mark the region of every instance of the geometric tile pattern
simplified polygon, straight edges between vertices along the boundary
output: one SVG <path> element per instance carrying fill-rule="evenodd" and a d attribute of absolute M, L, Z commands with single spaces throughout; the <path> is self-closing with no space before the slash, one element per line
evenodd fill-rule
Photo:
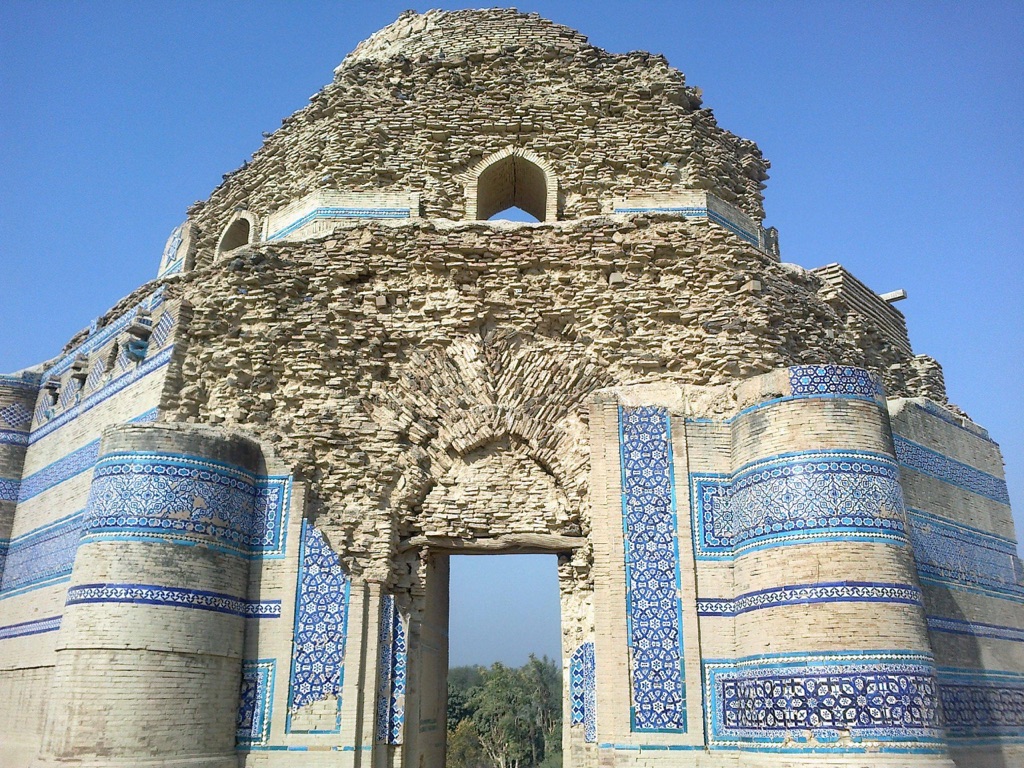
<path fill-rule="evenodd" d="M 596 686 L 594 645 L 591 641 L 580 645 L 570 658 L 569 673 L 569 689 L 571 718 L 570 725 L 584 725 L 584 741 L 588 743 L 596 743 Z"/>
<path fill-rule="evenodd" d="M 1010 503 L 1006 482 L 1001 479 L 902 437 L 894 436 L 896 452 L 900 465 L 976 494 L 1006 505 Z"/>
<path fill-rule="evenodd" d="M 760 656 L 737 661 L 705 662 L 705 677 L 709 738 L 713 746 L 736 746 L 754 741 L 761 746 L 798 747 L 812 734 L 815 742 L 834 742 L 847 732 L 853 741 L 912 742 L 915 748 L 928 741 L 938 742 L 943 737 L 936 672 L 930 657 L 920 654 L 894 652 L 888 655 L 880 653 L 803 655 L 776 658 Z"/>
<path fill-rule="evenodd" d="M 709 616 L 736 616 L 750 611 L 779 606 L 818 603 L 853 602 L 877 602 L 922 605 L 922 593 L 916 586 L 908 584 L 861 582 L 833 582 L 771 588 L 742 594 L 733 599 L 701 599 L 697 601 L 698 614 Z"/>
<path fill-rule="evenodd" d="M 917 510 L 909 510 L 910 536 L 920 577 L 925 582 L 941 584 L 1018 601 L 1024 598 L 1024 584 L 1021 583 L 1015 542 Z"/>
<path fill-rule="evenodd" d="M 271 710 L 276 663 L 275 659 L 243 660 L 242 675 L 236 729 L 236 748 L 241 749 L 255 745 L 267 745 L 271 723 Z"/>
<path fill-rule="evenodd" d="M 1024 737 L 1024 675 L 1017 673 L 944 668 L 939 670 L 939 692 L 942 698 L 942 709 L 950 739 L 988 738 L 1017 740 Z"/>
<path fill-rule="evenodd" d="M 792 395 L 799 396 L 830 395 L 843 395 L 864 396 L 872 399 L 883 394 L 880 381 L 866 370 L 850 366 L 834 365 L 791 366 L 788 370 Z"/>
<path fill-rule="evenodd" d="M 401 613 L 392 594 L 383 595 L 379 639 L 380 667 L 377 705 L 377 717 L 376 738 L 377 742 L 396 745 L 401 744 L 404 724 L 407 669 L 407 647 L 406 632 Z"/>
<path fill-rule="evenodd" d="M 165 246 L 161 257 L 158 277 L 161 277 L 180 272 L 184 262 L 184 254 L 179 257 L 178 251 L 184 239 L 184 232 L 188 222 L 184 222 L 174 229 Z"/>
<path fill-rule="evenodd" d="M 0 626 L 0 640 L 4 640 L 27 636 L 59 630 L 61 623 L 61 616 L 54 616 L 41 619 L 37 619 L 4 626 Z"/>
<path fill-rule="evenodd" d="M 20 402 L 14 402 L 0 409 L 0 418 L 10 426 L 16 428 L 21 428 L 31 423 L 32 417 L 32 412 Z"/>
<path fill-rule="evenodd" d="M 340 714 L 345 652 L 349 591 L 349 578 L 322 533 L 307 520 L 303 520 L 301 542 L 289 701 L 289 711 L 334 696 L 337 700 Z"/>
<path fill-rule="evenodd" d="M 0 501 L 9 502 L 17 502 L 19 495 L 21 483 L 16 479 L 0 478 Z"/>
<path fill-rule="evenodd" d="M 192 544 L 200 543 L 216 550 L 244 557 L 280 555 L 283 550 L 288 483 L 286 478 L 261 478 L 239 468 L 222 463 L 171 454 L 118 453 L 105 456 L 96 464 L 88 505 L 88 539 L 140 540 Z"/>
<path fill-rule="evenodd" d="M 29 434 L 23 431 L 0 429 L 0 445 L 12 445 L 21 447 L 29 445 Z"/>
<path fill-rule="evenodd" d="M 887 540 L 906 544 L 903 499 L 897 466 L 882 454 L 846 451 L 815 451 L 767 459 L 746 466 L 732 477 L 721 475 L 691 475 L 696 555 L 700 559 L 729 558 L 746 550 L 817 540 Z"/>
<path fill-rule="evenodd" d="M 37 528 L 10 541 L 6 562 L 0 583 L 0 595 L 6 597 L 26 591 L 66 581 L 70 576 L 79 541 L 82 533 L 84 515 L 81 511 Z"/>
<path fill-rule="evenodd" d="M 24 478 L 18 500 L 23 502 L 73 477 L 93 468 L 99 454 L 100 441 L 97 439 L 75 450 Z"/>
<path fill-rule="evenodd" d="M 684 218 L 705 218 L 725 228 L 751 244 L 758 246 L 760 242 L 758 236 L 739 226 L 713 211 L 705 207 L 695 206 L 665 206 L 637 207 L 614 207 L 613 214 L 665 213 L 678 215 Z"/>
<path fill-rule="evenodd" d="M 165 310 L 161 315 L 156 325 L 153 330 L 149 340 L 149 348 L 154 351 L 161 349 L 167 341 L 175 325 L 175 317 L 169 310 Z"/>
<path fill-rule="evenodd" d="M 309 223 L 317 219 L 361 219 L 365 218 L 384 219 L 405 219 L 411 217 L 410 208 L 356 208 L 334 207 L 320 207 L 304 215 L 295 221 L 267 236 L 266 241 L 276 240 L 285 237 Z"/>
<path fill-rule="evenodd" d="M 621 407 L 619 413 L 628 623 L 627 629 L 631 660 L 632 694 L 632 731 L 686 731 L 685 689 L 682 662 L 682 612 L 679 594 L 679 563 L 669 418 L 666 409 L 653 407 Z"/>
<path fill-rule="evenodd" d="M 251 601 L 222 593 L 156 585 L 99 583 L 72 586 L 67 592 L 66 605 L 90 603 L 131 603 L 205 610 L 229 614 L 247 618 L 279 618 L 281 614 L 281 601 Z"/>
<path fill-rule="evenodd" d="M 927 624 L 929 631 L 963 635 L 974 637 L 983 637 L 1018 642 L 1024 642 L 1024 628 L 999 625 L 935 616 L 927 616 Z"/>

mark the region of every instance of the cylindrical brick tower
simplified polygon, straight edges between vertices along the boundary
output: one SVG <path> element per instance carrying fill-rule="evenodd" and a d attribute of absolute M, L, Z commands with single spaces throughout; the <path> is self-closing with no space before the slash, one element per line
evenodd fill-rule
<path fill-rule="evenodd" d="M 235 731 L 241 670 L 251 538 L 260 454 L 258 447 L 248 440 L 199 429 L 166 425 L 123 425 L 106 430 L 93 476 L 85 532 L 76 556 L 58 648 L 54 690 L 61 691 L 51 707 L 45 736 L 43 764 L 89 766 L 144 765 L 235 768 Z"/>

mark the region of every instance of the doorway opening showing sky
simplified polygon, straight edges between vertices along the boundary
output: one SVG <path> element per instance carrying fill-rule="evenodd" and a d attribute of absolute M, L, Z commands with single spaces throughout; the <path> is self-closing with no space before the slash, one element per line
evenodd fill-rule
<path fill-rule="evenodd" d="M 499 220 L 517 222 L 535 223 L 539 221 L 536 217 L 524 210 L 515 206 L 513 206 L 493 214 L 488 220 L 495 221 Z"/>

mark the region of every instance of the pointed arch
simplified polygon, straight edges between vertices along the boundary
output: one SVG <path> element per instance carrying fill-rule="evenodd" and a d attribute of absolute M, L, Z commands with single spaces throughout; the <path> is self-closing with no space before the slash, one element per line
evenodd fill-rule
<path fill-rule="evenodd" d="M 552 221 L 557 219 L 558 201 L 558 184 L 554 171 L 548 163 L 530 150 L 514 147 L 508 147 L 483 159 L 463 176 L 466 202 L 466 219 L 485 220 L 497 213 L 515 205 L 541 221 Z"/>
<path fill-rule="evenodd" d="M 240 247 L 252 244 L 257 241 L 258 222 L 254 215 L 246 211 L 238 211 L 230 219 L 219 240 L 217 248 L 217 257 L 221 256 Z"/>

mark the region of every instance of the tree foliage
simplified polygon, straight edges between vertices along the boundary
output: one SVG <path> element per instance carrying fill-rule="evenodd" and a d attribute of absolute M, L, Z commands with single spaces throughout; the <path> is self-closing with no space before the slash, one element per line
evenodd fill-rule
<path fill-rule="evenodd" d="M 536 768 L 560 764 L 561 736 L 561 672 L 556 663 L 546 657 L 539 659 L 532 655 L 526 665 L 517 669 L 496 663 L 488 669 L 481 667 L 461 667 L 450 669 L 448 692 L 448 768 Z"/>

